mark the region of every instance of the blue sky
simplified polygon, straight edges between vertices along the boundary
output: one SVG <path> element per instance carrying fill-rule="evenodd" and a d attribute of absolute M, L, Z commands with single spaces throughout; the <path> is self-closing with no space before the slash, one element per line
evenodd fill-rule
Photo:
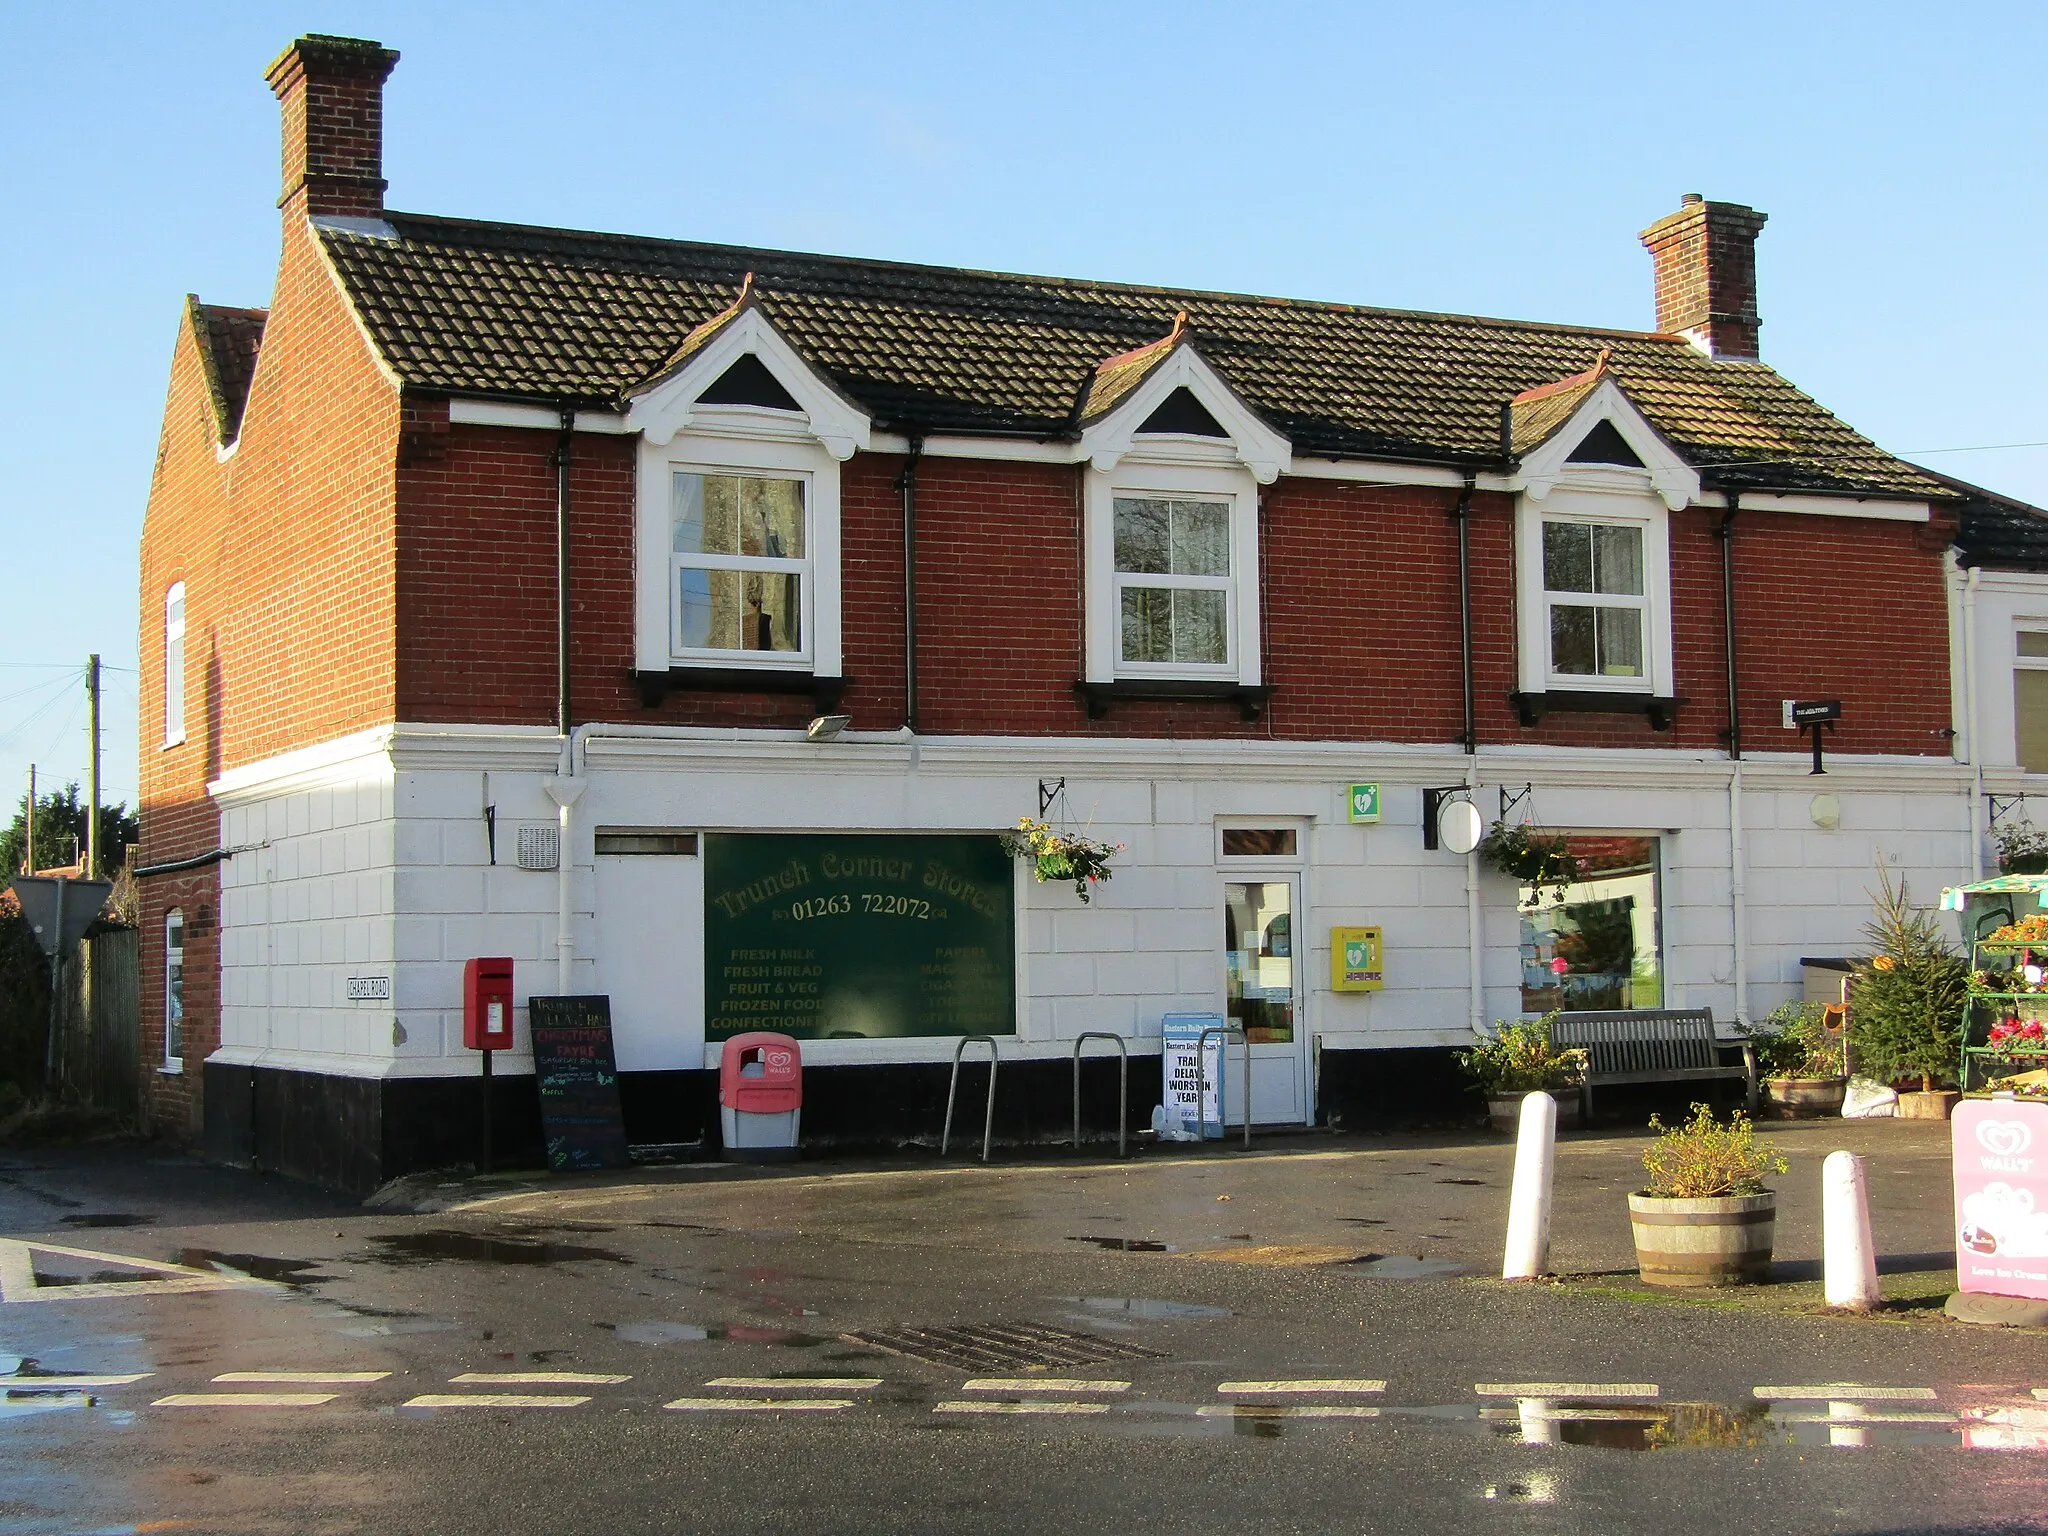
<path fill-rule="evenodd" d="M 386 165 L 392 207 L 465 216 L 1383 305 L 1646 328 L 1653 318 L 1649 262 L 1635 234 L 1692 190 L 1768 212 L 1758 251 L 1764 358 L 1885 446 L 2013 494 L 2048 504 L 2048 447 L 1932 453 L 2048 440 L 2040 275 L 2048 119 L 2038 109 L 2048 9 L 2035 4 L 1575 4 L 950 5 L 448 4 L 51 5 L 19 0 L 0 20 L 0 188 L 0 413 L 10 437 L 0 523 L 17 593 L 0 647 L 0 802 L 15 799 L 32 757 L 50 780 L 83 773 L 83 656 L 108 663 L 109 798 L 135 794 L 136 547 L 181 297 L 266 304 L 277 248 L 277 115 L 261 71 L 292 36 L 311 30 L 374 37 L 404 54 L 387 90 Z"/>

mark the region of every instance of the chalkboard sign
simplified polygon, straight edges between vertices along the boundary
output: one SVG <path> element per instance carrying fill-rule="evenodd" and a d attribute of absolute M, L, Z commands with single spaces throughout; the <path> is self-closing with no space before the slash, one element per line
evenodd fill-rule
<path fill-rule="evenodd" d="M 705 837 L 706 1035 L 714 1041 L 754 1029 L 810 1039 L 1015 1033 L 1014 861 L 994 835 L 712 834 Z"/>
<path fill-rule="evenodd" d="M 608 996 L 530 997 L 529 1018 L 543 1131 L 550 1167 L 558 1172 L 627 1167 L 629 1160 L 618 1093 Z"/>

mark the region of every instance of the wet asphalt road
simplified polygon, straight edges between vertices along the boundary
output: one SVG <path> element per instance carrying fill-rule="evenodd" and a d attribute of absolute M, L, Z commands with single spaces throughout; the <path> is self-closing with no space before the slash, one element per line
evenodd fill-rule
<path fill-rule="evenodd" d="M 81 1251 L 33 1253 L 34 1292 L 12 1271 L 0 1322 L 0 1531 L 741 1532 L 1178 1531 L 1855 1532 L 2048 1530 L 2048 1391 L 2048 1335 L 1973 1331 L 1933 1319 L 1863 1321 L 1651 1304 L 1494 1283 L 1478 1273 L 1403 1281 L 1356 1252 L 1480 1262 L 1497 1235 L 1503 1164 L 1497 1146 L 1389 1146 L 1325 1155 L 1197 1159 L 1135 1168 L 887 1169 L 763 1176 L 702 1169 L 523 1188 L 520 1180 L 439 1191 L 440 1212 L 369 1211 L 290 1185 L 143 1151 L 0 1155 L 0 1232 Z M 1019 1324 L 1083 1337 L 1011 1346 L 1109 1358 L 1045 1365 L 981 1355 L 921 1360 L 845 1336 Z M 1900 1137 L 1879 1241 L 1897 1251 L 1927 1244 L 1926 1148 Z M 1619 1166 L 1596 1147 L 1579 1155 L 1590 1186 Z M 1447 1235 L 1431 1244 L 1383 1236 L 1423 1225 Z M 95 1254 L 182 1266 L 144 1272 Z M 1820 1397 L 1757 1396 L 1835 1383 Z M 139 1379 L 64 1385 L 57 1375 Z"/>

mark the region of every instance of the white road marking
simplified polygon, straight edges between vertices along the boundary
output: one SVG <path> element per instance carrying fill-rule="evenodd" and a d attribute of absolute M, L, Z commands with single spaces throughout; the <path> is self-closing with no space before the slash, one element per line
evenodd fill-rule
<path fill-rule="evenodd" d="M 835 1412 L 854 1405 L 854 1399 L 838 1398 L 772 1399 L 768 1398 L 717 1398 L 683 1397 L 662 1405 L 668 1410 L 706 1412 L 774 1412 L 785 1411 Z"/>
<path fill-rule="evenodd" d="M 1123 1393 L 1132 1385 L 1129 1381 L 1044 1378 L 978 1378 L 965 1382 L 961 1390 L 972 1392 L 1017 1393 Z"/>
<path fill-rule="evenodd" d="M 1296 1418 L 1378 1418 L 1383 1412 L 1378 1406 L 1347 1404 L 1266 1404 L 1236 1403 L 1232 1404 L 1200 1406 L 1196 1411 L 1199 1417 L 1252 1418 L 1287 1417 Z"/>
<path fill-rule="evenodd" d="M 1772 1418 L 1781 1423 L 1825 1423 L 1850 1427 L 1875 1424 L 1956 1424 L 1959 1416 L 1951 1412 L 1866 1411 L 1844 1416 L 1817 1410 L 1774 1412 Z"/>
<path fill-rule="evenodd" d="M 1259 1381 L 1233 1381 L 1220 1383 L 1216 1390 L 1221 1394 L 1381 1393 L 1386 1389 L 1387 1381 L 1368 1379 L 1282 1379 Z"/>
<path fill-rule="evenodd" d="M 0 1386 L 9 1391 L 101 1388 L 134 1384 L 151 1376 L 153 1371 L 128 1374 L 96 1374 L 0 1377 Z"/>
<path fill-rule="evenodd" d="M 79 1249 L 51 1243 L 0 1239 L 0 1303 L 144 1297 L 232 1289 L 280 1290 L 271 1282 L 119 1254 Z M 36 1279 L 33 1255 L 46 1253 L 142 1273 L 134 1280 L 72 1284 L 43 1284 Z"/>
<path fill-rule="evenodd" d="M 468 1372 L 449 1378 L 452 1384 L 533 1385 L 618 1385 L 632 1380 L 631 1375 L 592 1373 L 540 1371 L 515 1372 Z"/>
<path fill-rule="evenodd" d="M 592 1401 L 588 1396 L 555 1394 L 423 1394 L 409 1399 L 402 1408 L 573 1408 Z"/>
<path fill-rule="evenodd" d="M 2043 1401 L 2048 1401 L 2048 1388 L 2041 1388 L 2037 1387 L 2032 1389 L 2032 1395 L 2035 1399 Z"/>
<path fill-rule="evenodd" d="M 765 1390 L 788 1389 L 815 1390 L 867 1390 L 881 1385 L 883 1378 L 853 1377 L 721 1377 L 708 1380 L 704 1386 L 712 1388 L 735 1388 Z"/>
<path fill-rule="evenodd" d="M 1933 1388 L 1868 1386 L 1855 1383 L 1834 1383 L 1796 1386 L 1758 1386 L 1753 1389 L 1753 1395 L 1759 1399 L 1774 1401 L 1822 1400 L 1835 1401 L 1933 1400 L 1938 1396 Z"/>
<path fill-rule="evenodd" d="M 1480 1396 L 1568 1399 L 1614 1399 L 1657 1398 L 1660 1394 L 1659 1385 L 1650 1383 L 1521 1382 L 1517 1383 L 1478 1383 L 1474 1392 Z"/>
<path fill-rule="evenodd" d="M 366 1384 L 385 1379 L 392 1374 L 387 1371 L 328 1372 L 314 1371 L 232 1371 L 216 1375 L 211 1379 L 214 1383 L 340 1385 Z"/>
<path fill-rule="evenodd" d="M 153 1407 L 309 1407 L 322 1405 L 335 1400 L 337 1393 L 171 1393 L 152 1402 Z"/>
<path fill-rule="evenodd" d="M 981 1400 L 940 1401 L 934 1408 L 935 1413 L 1052 1415 L 1091 1415 L 1107 1413 L 1113 1405 L 1106 1403 L 1078 1401 L 1044 1400 L 1005 1402 Z"/>

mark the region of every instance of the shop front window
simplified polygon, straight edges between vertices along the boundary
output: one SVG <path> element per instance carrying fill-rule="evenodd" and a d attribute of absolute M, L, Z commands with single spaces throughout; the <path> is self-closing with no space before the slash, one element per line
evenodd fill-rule
<path fill-rule="evenodd" d="M 1523 1011 L 1653 1009 L 1663 1006 L 1659 896 L 1659 851 L 1657 838 L 1572 834 L 1565 839 L 1577 866 L 1577 878 L 1561 891 L 1523 886 L 1519 897 Z"/>

